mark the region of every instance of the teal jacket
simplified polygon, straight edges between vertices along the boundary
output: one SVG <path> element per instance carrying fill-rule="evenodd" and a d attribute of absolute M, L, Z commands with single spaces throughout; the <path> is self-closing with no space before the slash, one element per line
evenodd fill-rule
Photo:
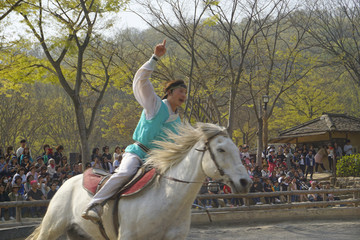
<path fill-rule="evenodd" d="M 162 100 L 161 105 L 159 110 L 157 114 L 153 118 L 148 120 L 146 119 L 145 110 L 143 110 L 141 117 L 133 135 L 133 140 L 139 142 L 151 150 L 152 149 L 157 148 L 153 141 L 162 141 L 165 136 L 165 130 L 168 129 L 176 133 L 176 126 L 181 123 L 179 115 L 175 120 L 169 120 L 170 115 L 168 107 Z M 125 150 L 125 152 L 133 153 L 139 156 L 144 163 L 146 161 L 147 153 L 144 152 L 139 146 L 135 144 L 130 144 Z"/>

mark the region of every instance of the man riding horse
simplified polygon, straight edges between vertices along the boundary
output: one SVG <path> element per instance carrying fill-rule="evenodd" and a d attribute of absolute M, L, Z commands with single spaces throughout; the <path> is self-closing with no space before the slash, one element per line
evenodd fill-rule
<path fill-rule="evenodd" d="M 82 214 L 82 218 L 94 221 L 100 221 L 103 210 L 103 206 L 107 199 L 111 198 L 115 193 L 127 183 L 146 159 L 147 153 L 154 147 L 153 140 L 161 140 L 164 135 L 166 130 L 170 130 L 176 133 L 176 125 L 180 123 L 180 118 L 177 109 L 180 106 L 186 101 L 187 88 L 183 80 L 170 81 L 165 88 L 165 95 L 162 100 L 157 96 L 149 79 L 160 57 L 164 55 L 166 51 L 166 39 L 163 43 L 156 45 L 153 56 L 137 71 L 134 78 L 133 87 L 134 95 L 136 99 L 144 109 L 133 136 L 135 143 L 126 148 L 121 164 L 118 169 L 109 179 L 106 183 L 93 197 L 89 203 L 86 210 Z"/>

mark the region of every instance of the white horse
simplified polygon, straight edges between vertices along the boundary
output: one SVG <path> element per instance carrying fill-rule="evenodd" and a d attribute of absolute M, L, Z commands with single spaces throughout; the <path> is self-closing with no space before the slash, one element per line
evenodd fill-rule
<path fill-rule="evenodd" d="M 118 204 L 118 212 L 119 226 L 116 230 L 113 223 L 114 200 L 110 200 L 104 206 L 104 213 L 102 219 L 105 231 L 109 239 L 119 239 L 123 240 L 134 239 L 164 239 L 173 240 L 185 239 L 190 229 L 191 215 L 191 207 L 199 191 L 206 176 L 216 179 L 222 179 L 231 186 L 234 193 L 246 193 L 252 182 L 239 157 L 239 150 L 227 134 L 225 129 L 216 125 L 201 123 L 195 129 L 189 125 L 179 125 L 178 135 L 168 133 L 168 141 L 157 143 L 161 148 L 153 150 L 149 159 L 146 164 L 150 164 L 157 168 L 160 174 L 153 184 L 136 195 L 121 198 Z M 96 224 L 82 218 L 81 214 L 86 207 L 92 196 L 82 187 L 82 175 L 78 175 L 65 182 L 52 199 L 41 224 L 28 239 L 53 240 L 64 234 L 70 239 L 105 239 Z M 186 183 L 171 180 L 175 178 L 190 182 Z"/>

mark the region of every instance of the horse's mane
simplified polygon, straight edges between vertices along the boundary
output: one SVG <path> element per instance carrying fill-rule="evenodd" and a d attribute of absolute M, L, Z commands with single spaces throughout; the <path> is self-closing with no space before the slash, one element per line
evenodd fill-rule
<path fill-rule="evenodd" d="M 221 132 L 221 136 L 222 135 L 228 136 L 226 129 L 217 125 L 208 123 L 197 123 L 194 127 L 187 123 L 178 125 L 177 130 L 177 134 L 170 131 L 166 131 L 166 137 L 164 141 L 157 141 L 153 142 L 159 147 L 152 150 L 146 164 L 151 165 L 156 168 L 159 172 L 161 174 L 167 170 L 181 161 L 188 153 L 198 141 L 203 140 L 204 141 L 218 133 Z"/>

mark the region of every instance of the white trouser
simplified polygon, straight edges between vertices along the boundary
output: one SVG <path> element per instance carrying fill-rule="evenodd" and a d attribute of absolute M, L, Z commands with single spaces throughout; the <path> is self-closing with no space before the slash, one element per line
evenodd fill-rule
<path fill-rule="evenodd" d="M 131 153 L 125 153 L 122 160 L 120 165 L 116 172 L 114 172 L 107 182 L 104 185 L 93 197 L 91 201 L 89 202 L 88 207 L 90 207 L 95 204 L 101 204 L 114 195 L 120 188 L 124 186 L 137 171 L 140 166 L 141 166 L 142 162 L 138 155 Z"/>

